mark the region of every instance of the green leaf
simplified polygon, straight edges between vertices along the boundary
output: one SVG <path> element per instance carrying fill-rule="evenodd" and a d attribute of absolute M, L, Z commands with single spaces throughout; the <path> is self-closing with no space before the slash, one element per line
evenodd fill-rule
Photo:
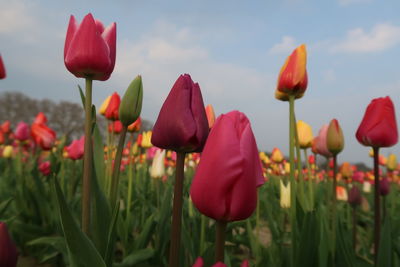
<path fill-rule="evenodd" d="M 85 107 L 85 96 L 81 87 L 80 86 L 79 84 L 78 87 L 82 103 L 83 107 L 84 109 Z"/>
<path fill-rule="evenodd" d="M 156 227 L 156 222 L 154 214 L 147 218 L 147 219 L 140 234 L 136 240 L 135 241 L 135 250 L 143 248 L 146 248 L 149 242 L 154 231 L 155 225 Z"/>
<path fill-rule="evenodd" d="M 64 238 L 60 236 L 56 236 L 52 237 L 41 237 L 30 241 L 26 244 L 29 246 L 43 245 L 50 246 L 54 247 L 56 250 L 64 254 L 67 254 L 67 249 Z"/>
<path fill-rule="evenodd" d="M 304 214 L 302 226 L 301 230 L 299 234 L 300 238 L 299 246 L 297 250 L 296 265 L 301 266 L 318 266 L 318 250 L 316 249 L 318 242 L 318 233 L 319 231 L 315 212 L 306 212 Z"/>
<path fill-rule="evenodd" d="M 107 266 L 112 266 L 113 257 L 114 249 L 114 245 L 116 238 L 115 231 L 116 233 L 116 223 L 118 218 L 119 212 L 119 203 L 117 202 L 113 210 L 113 214 L 112 216 L 111 223 L 109 226 L 107 242 L 107 245 L 105 257 L 104 257 L 107 264 Z"/>
<path fill-rule="evenodd" d="M 1 203 L 0 204 L 0 218 L 4 216 L 3 215 L 5 212 L 7 208 L 13 199 L 14 198 L 10 198 L 6 200 Z"/>
<path fill-rule="evenodd" d="M 105 174 L 104 153 L 104 148 L 101 134 L 97 124 L 96 124 L 94 128 L 93 135 L 93 157 L 95 172 L 98 182 L 103 190 L 104 192 L 105 186 L 105 177 L 104 172 Z"/>
<path fill-rule="evenodd" d="M 116 267 L 124 267 L 133 266 L 137 264 L 141 263 L 152 258 L 154 256 L 155 252 L 154 250 L 150 248 L 146 248 L 146 249 L 137 250 L 132 253 L 125 258 L 122 262 L 123 263 L 115 264 L 113 265 Z"/>
<path fill-rule="evenodd" d="M 106 267 L 105 263 L 91 241 L 88 238 L 81 230 L 71 214 L 57 180 L 55 178 L 54 186 L 57 197 L 61 222 L 70 257 L 73 263 L 72 266 L 79 266 L 86 267 L 91 266 Z"/>
<path fill-rule="evenodd" d="M 378 257 L 377 262 L 377 266 L 392 266 L 391 257 L 392 250 L 391 231 L 391 223 L 389 217 L 390 216 L 386 216 L 382 229 L 381 234 L 379 245 Z"/>

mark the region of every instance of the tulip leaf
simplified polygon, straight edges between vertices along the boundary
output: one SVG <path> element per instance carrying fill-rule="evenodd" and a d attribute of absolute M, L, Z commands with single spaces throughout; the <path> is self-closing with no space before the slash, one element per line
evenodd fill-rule
<path fill-rule="evenodd" d="M 131 253 L 131 254 L 124 258 L 124 260 L 120 263 L 113 265 L 116 267 L 126 267 L 133 266 L 137 264 L 141 263 L 152 258 L 155 254 L 155 253 L 154 249 L 148 248 L 144 248 L 146 249 L 137 250 Z"/>
<path fill-rule="evenodd" d="M 85 105 L 85 96 L 81 87 L 80 86 L 79 84 L 78 87 L 82 103 L 84 109 Z"/>
<path fill-rule="evenodd" d="M 50 246 L 54 247 L 56 250 L 62 253 L 67 255 L 67 250 L 64 237 L 59 236 L 52 236 L 48 237 L 41 237 L 30 241 L 26 244 L 29 246 L 43 245 Z"/>
<path fill-rule="evenodd" d="M 0 219 L 3 216 L 3 212 L 4 214 L 6 210 L 9 205 L 13 199 L 14 198 L 10 198 L 6 200 L 1 203 L 0 204 Z"/>
<path fill-rule="evenodd" d="M 351 239 L 347 238 L 351 236 L 351 233 L 348 228 L 347 230 L 345 224 L 339 217 L 337 221 L 336 234 L 336 256 L 335 254 L 336 262 L 336 266 L 346 266 L 351 267 L 355 266 L 355 256 L 354 251 L 352 247 Z"/>
<path fill-rule="evenodd" d="M 107 264 L 107 266 L 112 266 L 114 247 L 114 245 L 116 237 L 115 233 L 117 218 L 118 220 L 119 210 L 119 202 L 117 202 L 113 210 L 113 212 L 110 225 L 109 226 L 107 240 L 107 245 L 105 257 L 105 261 Z"/>
<path fill-rule="evenodd" d="M 377 262 L 377 266 L 393 266 L 391 261 L 392 257 L 391 258 L 392 252 L 391 229 L 391 223 L 389 217 L 390 216 L 386 216 L 382 229 L 381 234 L 379 245 L 378 257 Z"/>
<path fill-rule="evenodd" d="M 72 266 L 84 267 L 91 266 L 106 267 L 106 264 L 93 244 L 86 235 L 82 232 L 77 223 L 73 217 L 68 207 L 63 194 L 59 185 L 57 179 L 55 179 L 54 186 L 57 197 L 62 228 L 63 230 L 71 261 L 72 261 Z"/>
<path fill-rule="evenodd" d="M 315 248 L 318 243 L 318 226 L 315 212 L 306 212 L 303 216 L 303 220 L 301 229 L 299 226 L 300 232 L 299 234 L 300 238 L 299 245 L 297 251 L 296 264 L 299 266 L 318 266 L 318 252 Z"/>
<path fill-rule="evenodd" d="M 155 226 L 156 226 L 155 216 L 154 214 L 150 216 L 149 216 L 146 221 L 139 236 L 138 237 L 135 241 L 135 245 L 134 248 L 135 250 L 143 248 L 146 248 L 149 243 L 151 238 L 154 231 Z"/>
<path fill-rule="evenodd" d="M 98 182 L 103 190 L 105 189 L 105 178 L 104 174 L 105 170 L 104 157 L 104 148 L 101 134 L 97 124 L 96 124 L 94 128 L 93 135 L 93 157 L 95 172 L 97 179 Z"/>

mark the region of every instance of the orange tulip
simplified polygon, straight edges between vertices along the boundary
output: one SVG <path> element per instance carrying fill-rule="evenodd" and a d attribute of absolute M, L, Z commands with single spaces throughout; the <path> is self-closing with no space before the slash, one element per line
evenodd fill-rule
<path fill-rule="evenodd" d="M 207 105 L 205 109 L 207 117 L 209 128 L 211 129 L 214 124 L 215 120 L 215 115 L 214 110 L 212 106 L 212 105 L 208 104 L 210 105 Z"/>

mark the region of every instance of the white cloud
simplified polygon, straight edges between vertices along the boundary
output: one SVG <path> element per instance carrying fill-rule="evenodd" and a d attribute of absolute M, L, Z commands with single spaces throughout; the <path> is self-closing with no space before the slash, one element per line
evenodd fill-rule
<path fill-rule="evenodd" d="M 396 26 L 391 24 L 385 23 L 375 25 L 368 33 L 363 28 L 356 28 L 349 31 L 347 33 L 345 40 L 339 42 L 331 46 L 331 51 L 334 52 L 357 53 L 361 53 L 374 52 L 382 51 L 393 47 L 400 44 L 400 26 Z"/>
<path fill-rule="evenodd" d="M 289 53 L 296 48 L 296 41 L 293 37 L 289 36 L 283 36 L 283 37 L 280 43 L 275 44 L 269 51 L 270 54 L 274 54 Z"/>
<path fill-rule="evenodd" d="M 343 6 L 347 6 L 352 4 L 356 4 L 369 3 L 373 1 L 371 0 L 338 0 L 339 4 L 339 5 Z"/>
<path fill-rule="evenodd" d="M 8 3 L 2 3 L 0 11 L 0 17 L 2 22 L 0 24 L 0 34 L 18 32 L 35 27 L 36 23 L 34 19 L 31 15 L 30 10 L 28 10 L 32 7 L 24 2 L 18 1 L 14 2 L 12 1 Z"/>

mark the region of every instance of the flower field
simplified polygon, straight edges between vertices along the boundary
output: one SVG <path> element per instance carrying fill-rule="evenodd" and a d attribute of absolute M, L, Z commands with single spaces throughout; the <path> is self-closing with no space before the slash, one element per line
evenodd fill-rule
<path fill-rule="evenodd" d="M 308 78 L 306 45 L 299 45 L 287 58 L 277 75 L 275 98 L 288 104 L 289 151 L 281 151 L 277 146 L 268 151 L 259 151 L 249 118 L 243 112 L 236 110 L 216 116 L 212 105 L 205 105 L 200 86 L 188 73 L 178 76 L 161 108 L 157 119 L 151 131 L 143 131 L 141 114 L 147 77 L 135 76 L 121 97 L 118 93 L 111 94 L 98 108 L 92 102 L 94 81 L 106 81 L 112 75 L 116 61 L 116 23 L 105 26 L 88 13 L 80 23 L 71 15 L 65 39 L 64 62 L 67 70 L 86 85 L 78 88 L 85 117 L 84 134 L 78 138 L 68 138 L 50 128 L 46 112 L 36 113 L 32 123 L 5 120 L 0 127 L 0 267 L 31 266 L 170 267 L 187 266 L 199 267 L 300 266 L 400 266 L 400 168 L 395 154 L 385 155 L 381 149 L 394 146 L 398 140 L 395 107 L 389 96 L 372 99 L 359 123 L 359 127 L 353 136 L 344 136 L 339 120 L 333 118 L 314 136 L 310 125 L 296 118 L 295 101 L 307 95 Z M 348 138 L 355 138 L 361 145 L 369 147 L 373 169 L 343 161 L 339 158 Z M 0 79 L 7 79 L 6 64 L 0 57 Z M 97 121 L 100 115 L 108 122 L 105 128 Z"/>

